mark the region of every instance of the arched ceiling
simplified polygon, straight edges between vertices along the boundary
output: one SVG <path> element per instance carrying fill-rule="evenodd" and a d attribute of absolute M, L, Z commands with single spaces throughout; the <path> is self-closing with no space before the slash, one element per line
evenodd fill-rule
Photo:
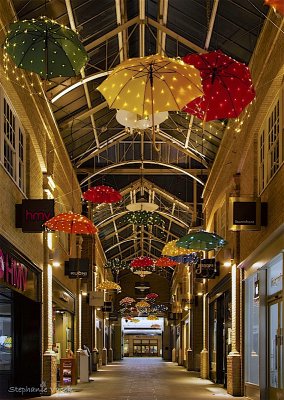
<path fill-rule="evenodd" d="M 189 53 L 219 49 L 241 62 L 249 62 L 268 10 L 261 0 L 105 0 L 101 1 L 87 0 L 11 0 L 19 19 L 29 19 L 45 15 L 78 31 L 83 44 L 89 55 L 89 62 L 81 76 L 70 79 L 58 78 L 53 80 L 47 92 L 59 128 L 83 189 L 103 183 L 112 186 L 121 191 L 124 196 L 122 202 L 113 206 L 105 205 L 94 210 L 94 220 L 100 229 L 100 236 L 107 258 L 119 257 L 130 260 L 134 255 L 148 255 L 158 257 L 165 242 L 184 235 L 192 225 L 202 225 L 202 189 L 219 147 L 227 121 L 203 122 L 183 112 L 171 113 L 168 119 L 161 125 L 156 139 L 160 147 L 159 153 L 153 149 L 150 131 L 132 131 L 121 126 L 115 119 L 116 110 L 110 109 L 101 94 L 96 89 L 114 67 L 127 58 L 159 53 L 172 57 L 182 57 Z M 165 229 L 155 227 L 136 228 L 123 222 L 127 204 L 138 199 L 144 191 L 146 198 L 159 204 L 158 212 L 165 220 Z"/>

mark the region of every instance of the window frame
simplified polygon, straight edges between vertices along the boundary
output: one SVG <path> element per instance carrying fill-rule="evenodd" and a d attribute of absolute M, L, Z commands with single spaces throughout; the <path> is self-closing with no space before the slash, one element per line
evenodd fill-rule
<path fill-rule="evenodd" d="M 2 86 L 0 86 L 0 157 L 0 164 L 9 176 L 24 195 L 26 192 L 26 135 L 22 125 L 18 116 L 9 98 L 4 90 Z M 14 135 L 14 145 L 10 140 L 11 138 L 6 135 L 5 126 L 6 121 L 5 114 L 5 104 L 9 107 L 9 111 L 12 115 L 14 119 L 14 127 L 12 127 Z M 13 154 L 12 167 L 14 171 L 11 171 L 6 167 L 5 162 L 5 144 Z"/>
<path fill-rule="evenodd" d="M 280 169 L 284 162 L 284 128 L 283 124 L 284 118 L 284 113 L 283 109 L 284 105 L 283 96 L 283 85 L 277 96 L 271 105 L 269 109 L 259 132 L 257 144 L 258 164 L 258 191 L 259 195 L 263 192 Z"/>

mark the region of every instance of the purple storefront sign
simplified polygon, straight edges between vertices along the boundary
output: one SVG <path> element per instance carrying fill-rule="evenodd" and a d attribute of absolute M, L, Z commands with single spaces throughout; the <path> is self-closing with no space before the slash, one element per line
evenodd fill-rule
<path fill-rule="evenodd" d="M 26 288 L 28 276 L 28 268 L 26 267 L 9 254 L 5 252 L 0 248 L 0 279 L 2 279 L 8 284 L 15 287 L 17 289 L 24 292 Z"/>

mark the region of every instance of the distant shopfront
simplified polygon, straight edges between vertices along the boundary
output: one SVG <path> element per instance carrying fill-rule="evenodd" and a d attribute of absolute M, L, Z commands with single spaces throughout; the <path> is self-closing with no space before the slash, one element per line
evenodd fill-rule
<path fill-rule="evenodd" d="M 40 388 L 41 380 L 41 309 L 40 280 L 41 276 L 40 271 L 25 255 L 21 253 L 10 243 L 0 235 L 0 399 L 7 397 L 20 387 Z"/>
<path fill-rule="evenodd" d="M 70 350 L 74 353 L 74 324 L 75 302 L 75 298 L 73 294 L 64 286 L 60 282 L 53 278 L 53 338 L 53 348 L 57 355 L 57 362 L 59 366 L 60 358 L 65 358 Z"/>

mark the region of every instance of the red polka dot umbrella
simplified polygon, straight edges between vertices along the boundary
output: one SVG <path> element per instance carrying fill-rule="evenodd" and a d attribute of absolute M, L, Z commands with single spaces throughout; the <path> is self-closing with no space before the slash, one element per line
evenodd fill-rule
<path fill-rule="evenodd" d="M 155 265 L 158 267 L 172 267 L 177 265 L 177 262 L 170 259 L 171 258 L 165 257 L 160 257 L 160 258 L 156 260 Z"/>
<path fill-rule="evenodd" d="M 253 86 L 249 69 L 246 65 L 237 61 L 226 55 L 219 50 L 203 54 L 189 54 L 182 59 L 187 63 L 195 66 L 200 72 L 204 95 L 195 99 L 187 104 L 183 110 L 195 116 L 205 121 L 220 119 L 234 118 L 238 117 L 243 110 L 255 97 L 255 92 Z"/>
<path fill-rule="evenodd" d="M 114 203 L 119 202 L 122 198 L 121 194 L 113 188 L 109 186 L 100 185 L 102 186 L 97 186 L 90 188 L 85 192 L 83 194 L 83 198 L 88 201 L 95 203 L 101 204 L 102 203 Z"/>
<path fill-rule="evenodd" d="M 264 0 L 265 4 L 273 8 L 283 16 L 284 16 L 284 4 L 283 0 Z"/>
<path fill-rule="evenodd" d="M 140 256 L 142 257 L 138 257 L 132 260 L 130 266 L 133 268 L 150 267 L 154 265 L 154 261 L 152 258 L 144 256 Z"/>
<path fill-rule="evenodd" d="M 53 231 L 60 231 L 72 234 L 97 234 L 98 230 L 91 220 L 80 214 L 73 213 L 72 211 L 68 213 L 62 213 L 57 215 L 44 223 L 47 228 Z"/>

